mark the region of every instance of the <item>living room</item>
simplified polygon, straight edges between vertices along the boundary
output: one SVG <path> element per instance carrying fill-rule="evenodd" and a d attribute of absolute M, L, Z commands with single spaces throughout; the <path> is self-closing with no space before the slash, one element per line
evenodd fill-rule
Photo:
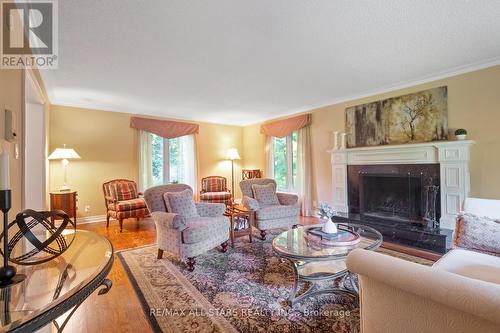
<path fill-rule="evenodd" d="M 1 1 L 3 34 L 0 75 L 0 137 L 0 202 L 4 216 L 0 286 L 3 303 L 1 331 L 84 332 L 192 332 L 326 332 L 500 332 L 500 183 L 499 164 L 500 84 L 499 3 L 495 1 L 445 1 L 439 2 L 383 1 L 376 6 L 368 2 L 265 2 L 94 1 L 44 1 Z"/>

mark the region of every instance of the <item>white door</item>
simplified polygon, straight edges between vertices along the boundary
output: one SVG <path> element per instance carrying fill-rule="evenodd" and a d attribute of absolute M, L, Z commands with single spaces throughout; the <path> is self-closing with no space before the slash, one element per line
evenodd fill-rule
<path fill-rule="evenodd" d="M 23 188 L 23 209 L 46 210 L 46 153 L 45 112 L 42 98 L 38 86 L 34 81 L 32 76 L 27 73 L 25 83 L 25 93 L 24 132 L 24 146 L 23 167 L 24 171 Z"/>

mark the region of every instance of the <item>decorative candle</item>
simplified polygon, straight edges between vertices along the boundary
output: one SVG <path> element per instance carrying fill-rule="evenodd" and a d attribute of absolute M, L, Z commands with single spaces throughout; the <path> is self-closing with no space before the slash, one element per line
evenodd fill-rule
<path fill-rule="evenodd" d="M 9 157 L 8 153 L 4 150 L 0 154 L 0 190 L 6 190 L 10 189 L 10 185 L 9 166 Z"/>
<path fill-rule="evenodd" d="M 334 131 L 333 134 L 334 143 L 333 148 L 335 150 L 339 149 L 338 142 L 339 137 L 339 133 L 338 131 Z"/>
<path fill-rule="evenodd" d="M 347 135 L 346 133 L 342 133 L 341 136 L 341 149 L 346 149 L 346 135 Z"/>

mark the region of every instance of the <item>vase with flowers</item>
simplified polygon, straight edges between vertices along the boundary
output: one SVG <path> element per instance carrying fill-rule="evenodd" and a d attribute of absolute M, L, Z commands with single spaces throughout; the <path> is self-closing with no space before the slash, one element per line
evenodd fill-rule
<path fill-rule="evenodd" d="M 331 206 L 329 204 L 322 202 L 324 203 L 320 203 L 318 211 L 318 217 L 324 220 L 326 220 L 321 230 L 325 233 L 332 234 L 333 234 L 337 233 L 337 228 L 336 224 L 332 221 L 332 218 L 337 215 L 337 211 Z"/>

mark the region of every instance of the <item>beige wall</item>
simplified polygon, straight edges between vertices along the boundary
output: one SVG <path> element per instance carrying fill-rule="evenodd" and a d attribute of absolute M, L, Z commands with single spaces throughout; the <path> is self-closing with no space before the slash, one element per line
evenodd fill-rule
<path fill-rule="evenodd" d="M 309 111 L 313 114 L 312 121 L 313 188 L 315 201 L 324 201 L 331 202 L 333 196 L 331 183 L 332 181 L 330 155 L 326 152 L 333 146 L 332 131 L 344 132 L 345 108 L 356 105 L 427 89 L 444 85 L 448 86 L 448 116 L 450 129 L 465 128 L 470 133 L 468 138 L 476 141 L 476 145 L 472 148 L 470 169 L 471 175 L 471 195 L 485 198 L 500 199 L 500 137 L 498 128 L 500 124 L 500 65 L 490 68 L 452 77 L 391 92 L 316 109 Z M 255 142 L 252 151 L 264 151 L 263 139 L 255 139 L 260 135 L 258 125 L 244 128 L 245 137 L 253 138 Z M 256 166 L 264 169 L 264 163 L 263 159 L 261 164 Z"/>
<path fill-rule="evenodd" d="M 244 169 L 260 169 L 264 172 L 265 160 L 265 137 L 260 134 L 260 124 L 253 125 L 247 126 L 243 128 L 243 149 Z"/>
<path fill-rule="evenodd" d="M 70 162 L 68 173 L 68 182 L 71 187 L 78 191 L 79 199 L 79 216 L 92 216 L 105 214 L 103 196 L 101 187 L 103 182 L 116 178 L 125 178 L 137 181 L 138 168 L 137 141 L 136 131 L 129 127 L 130 114 L 92 110 L 53 105 L 51 109 L 50 134 L 50 149 L 52 150 L 65 144 L 69 147 L 73 148 L 81 155 L 82 159 Z M 238 126 L 229 126 L 204 123 L 200 123 L 200 129 L 197 139 L 199 167 L 198 174 L 200 184 L 202 177 L 213 175 L 225 176 L 230 184 L 231 174 L 231 162 L 224 159 L 228 148 L 237 148 L 244 158 L 242 142 L 243 128 Z M 53 160 L 50 164 L 50 190 L 57 190 L 61 184 L 63 176 L 61 163 Z M 235 187 L 237 187 L 241 176 L 242 161 L 235 161 Z M 84 210 L 86 205 L 90 205 L 91 210 L 88 214 Z M 238 188 L 235 197 L 240 197 Z"/>
<path fill-rule="evenodd" d="M 20 70 L 0 70 L 0 143 L 2 147 L 8 150 L 10 157 L 10 172 L 12 196 L 12 207 L 10 211 L 10 221 L 21 210 L 22 186 L 22 141 L 23 135 L 22 126 L 23 122 L 22 117 L 23 93 L 23 72 Z M 4 140 L 5 136 L 5 122 L 4 111 L 6 108 L 13 111 L 14 119 L 14 127 L 17 134 L 16 142 L 19 144 L 20 155 L 19 159 L 14 159 L 14 144 Z"/>

